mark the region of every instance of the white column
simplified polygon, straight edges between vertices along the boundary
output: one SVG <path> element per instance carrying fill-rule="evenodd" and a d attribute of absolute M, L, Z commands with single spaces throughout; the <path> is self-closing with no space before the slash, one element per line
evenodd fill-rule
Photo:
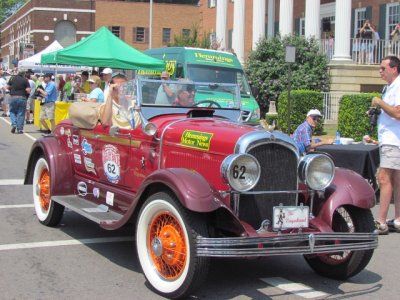
<path fill-rule="evenodd" d="M 227 6 L 228 0 L 220 0 L 215 2 L 217 6 L 216 9 L 216 37 L 218 42 L 220 42 L 220 48 L 225 49 L 226 49 L 227 45 L 227 41 L 226 37 L 227 33 Z"/>
<path fill-rule="evenodd" d="M 305 17 L 305 38 L 309 38 L 313 37 L 317 39 L 320 39 L 320 0 L 306 0 Z"/>
<path fill-rule="evenodd" d="M 351 61 L 350 50 L 350 42 L 351 20 L 351 10 L 352 6 L 351 0 L 336 0 L 335 11 L 335 35 L 334 52 L 333 61 L 340 61 L 349 62 Z"/>
<path fill-rule="evenodd" d="M 280 0 L 279 17 L 279 30 L 280 34 L 282 37 L 288 35 L 293 35 L 293 0 Z"/>
<path fill-rule="evenodd" d="M 274 37 L 275 31 L 275 0 L 268 0 L 268 18 L 267 22 L 268 22 L 267 30 L 267 34 L 268 38 L 270 38 Z"/>
<path fill-rule="evenodd" d="M 257 44 L 260 40 L 261 39 L 265 38 L 265 19 L 266 5 L 265 0 L 261 0 L 257 1 L 253 1 L 253 34 L 252 49 L 255 50 Z"/>
<path fill-rule="evenodd" d="M 245 0 L 235 0 L 234 5 L 233 31 L 232 43 L 232 47 L 236 54 L 240 62 L 244 62 L 244 45 L 245 13 Z"/>

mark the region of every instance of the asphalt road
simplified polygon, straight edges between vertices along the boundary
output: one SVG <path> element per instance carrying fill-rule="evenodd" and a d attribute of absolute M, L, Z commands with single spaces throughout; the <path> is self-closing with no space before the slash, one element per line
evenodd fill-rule
<path fill-rule="evenodd" d="M 67 210 L 59 227 L 49 228 L 42 225 L 37 221 L 32 204 L 32 186 L 23 186 L 22 182 L 31 144 L 42 134 L 31 124 L 25 128 L 26 135 L 11 135 L 8 118 L 0 118 L 0 153 L 2 168 L 0 168 L 0 299 L 162 299 L 149 289 L 136 258 L 133 228 L 129 225 L 117 231 L 105 231 L 95 224 Z M 284 256 L 250 260 L 220 259 L 213 259 L 207 282 L 189 299 L 394 299 L 398 299 L 400 288 L 397 278 L 400 268 L 400 261 L 398 256 L 400 244 L 400 234 L 394 233 L 379 238 L 379 246 L 367 268 L 359 274 L 345 282 L 328 279 L 319 276 L 312 271 L 301 256 Z"/>

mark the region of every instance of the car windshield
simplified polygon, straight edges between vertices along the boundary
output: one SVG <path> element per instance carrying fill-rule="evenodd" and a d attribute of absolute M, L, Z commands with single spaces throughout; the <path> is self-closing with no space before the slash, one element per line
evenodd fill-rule
<path fill-rule="evenodd" d="M 218 83 L 205 82 L 199 83 L 193 82 L 188 80 L 168 81 L 144 79 L 139 79 L 138 90 L 137 95 L 138 101 L 137 101 L 140 106 L 158 106 L 181 107 L 191 108 L 196 107 L 205 108 L 210 107 L 216 109 L 240 109 L 241 102 L 240 99 L 239 86 L 234 84 Z"/>
<path fill-rule="evenodd" d="M 212 109 L 215 115 L 234 120 L 239 120 L 241 112 L 241 103 L 239 85 L 223 83 L 208 83 L 206 82 L 198 83 L 186 80 L 170 81 L 155 80 L 139 78 L 138 79 L 125 82 L 119 86 L 119 113 L 120 117 L 126 117 L 127 120 L 132 121 L 132 112 L 140 110 L 143 116 L 148 119 L 158 115 L 178 113 L 187 113 L 194 110 L 198 111 Z"/>
<path fill-rule="evenodd" d="M 242 96 L 250 96 L 251 92 L 246 78 L 242 70 L 238 69 L 226 68 L 190 64 L 187 66 L 188 72 L 188 78 L 196 82 L 207 82 L 224 83 L 239 84 L 240 88 L 240 92 Z"/>

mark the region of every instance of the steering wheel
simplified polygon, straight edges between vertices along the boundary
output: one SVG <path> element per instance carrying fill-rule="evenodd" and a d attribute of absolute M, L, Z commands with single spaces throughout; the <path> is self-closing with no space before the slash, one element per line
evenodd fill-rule
<path fill-rule="evenodd" d="M 193 105 L 195 107 L 213 107 L 213 106 L 217 108 L 221 108 L 221 105 L 215 101 L 211 100 L 204 100 L 199 102 L 198 102 Z M 208 106 L 199 106 L 202 104 L 208 104 Z"/>

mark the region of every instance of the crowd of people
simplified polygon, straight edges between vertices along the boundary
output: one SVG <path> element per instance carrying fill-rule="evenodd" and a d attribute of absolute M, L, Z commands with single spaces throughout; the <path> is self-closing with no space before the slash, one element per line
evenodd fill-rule
<path fill-rule="evenodd" d="M 18 72 L 6 78 L 4 71 L 0 67 L 0 99 L 3 117 L 10 117 L 11 123 L 11 132 L 18 134 L 23 133 L 24 124 L 32 124 L 33 120 L 35 100 L 41 100 L 40 123 L 43 128 L 45 133 L 51 133 L 55 126 L 55 101 L 70 101 L 75 100 L 101 103 L 105 101 L 113 72 L 111 68 L 104 68 L 100 73 L 100 77 L 96 70 L 91 73 L 91 77 L 87 71 L 80 72 L 82 74 L 60 74 L 55 78 L 54 74 L 49 73 L 45 74 L 34 74 L 31 70 Z"/>

